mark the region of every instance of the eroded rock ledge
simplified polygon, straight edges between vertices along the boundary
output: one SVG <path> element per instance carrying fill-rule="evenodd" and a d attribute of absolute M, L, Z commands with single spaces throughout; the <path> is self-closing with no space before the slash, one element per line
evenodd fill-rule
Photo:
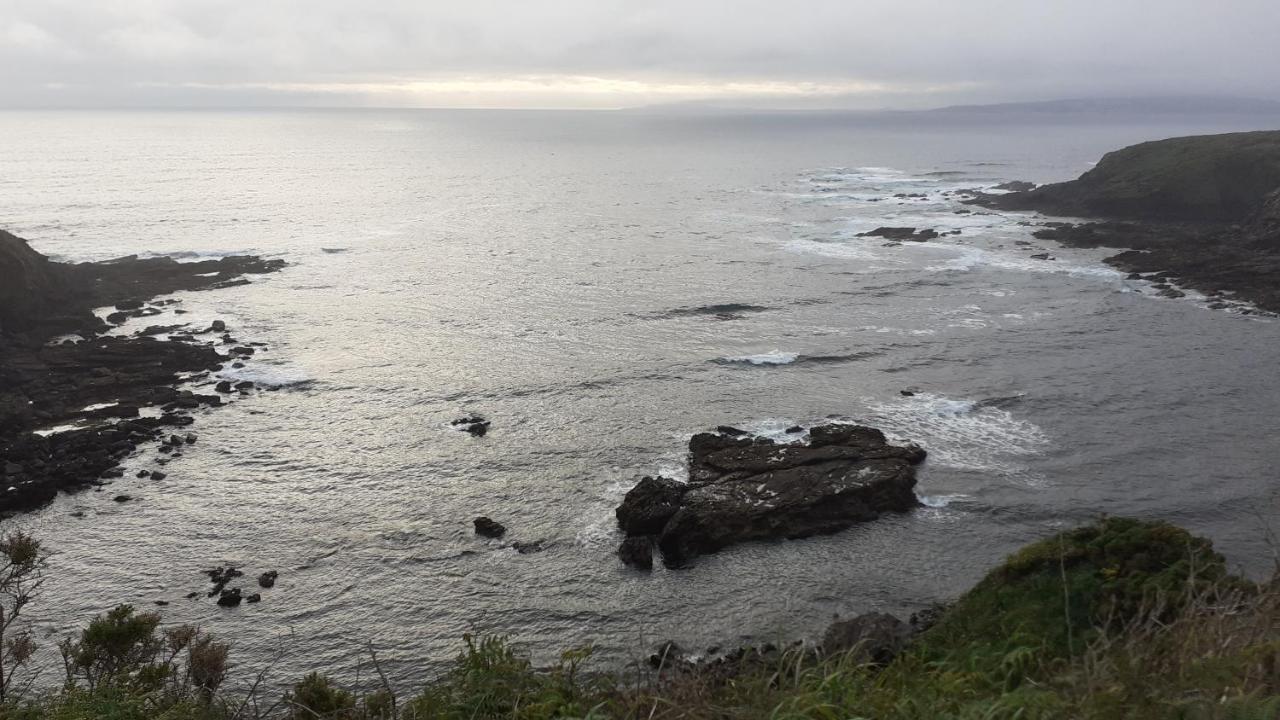
<path fill-rule="evenodd" d="M 791 539 L 836 532 L 859 522 L 874 520 L 883 512 L 905 512 L 917 506 L 915 466 L 925 458 L 925 450 L 913 445 L 891 446 L 880 430 L 854 424 L 828 424 L 811 428 L 807 438 L 793 443 L 781 443 L 731 428 L 694 435 L 689 442 L 689 483 L 658 477 L 644 477 L 626 496 L 615 512 L 620 527 L 627 535 L 618 553 L 625 563 L 644 569 L 652 566 L 652 546 L 657 546 L 667 567 L 683 567 L 699 555 L 715 552 L 732 544 L 754 540 Z"/>
<path fill-rule="evenodd" d="M 146 301 L 153 295 L 183 290 L 217 289 L 249 282 L 242 275 L 275 272 L 285 262 L 242 255 L 185 264 L 169 258 L 122 258 L 102 263 L 68 264 L 50 261 L 16 236 L 0 230 L 0 513 L 31 510 L 53 499 L 59 491 L 100 484 L 123 474 L 120 464 L 145 443 L 160 441 L 158 465 L 180 454 L 178 446 L 194 442 L 194 434 L 184 441 L 173 432 L 194 422 L 192 410 L 223 404 L 220 395 L 181 389 L 179 385 L 231 364 L 238 365 L 257 351 L 227 334 L 226 322 L 218 320 L 205 329 L 184 324 L 150 326 L 130 336 L 103 336 L 98 333 L 133 318 L 161 315 L 174 300 Z M 105 322 L 92 311 L 101 306 L 115 306 Z M 137 476 L 164 479 L 164 471 L 143 470 Z M 63 333 L 76 333 L 80 339 L 54 342 Z"/>

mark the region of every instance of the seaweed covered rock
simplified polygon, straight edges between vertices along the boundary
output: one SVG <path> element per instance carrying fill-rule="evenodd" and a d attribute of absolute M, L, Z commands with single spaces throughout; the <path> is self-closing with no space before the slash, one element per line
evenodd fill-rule
<path fill-rule="evenodd" d="M 666 566 L 681 567 L 698 555 L 717 551 L 732 544 L 747 541 L 806 537 L 840 531 L 855 523 L 874 519 L 884 512 L 905 512 L 919 505 L 913 490 L 916 480 L 914 466 L 926 457 L 919 447 L 890 445 L 878 429 L 848 424 L 831 424 L 811 428 L 808 439 L 785 443 L 747 434 L 699 433 L 689 440 L 689 483 L 685 485 L 661 478 L 643 478 L 616 510 L 620 526 L 630 537 L 655 536 Z"/>

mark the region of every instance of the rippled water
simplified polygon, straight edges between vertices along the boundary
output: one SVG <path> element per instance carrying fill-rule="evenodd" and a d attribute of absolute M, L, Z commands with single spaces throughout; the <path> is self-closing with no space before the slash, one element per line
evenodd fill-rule
<path fill-rule="evenodd" d="M 669 636 L 694 647 L 794 638 L 819 631 L 832 616 L 878 609 L 904 613 L 963 590 L 1009 550 L 1048 531 L 1105 513 L 1162 517 L 1211 536 L 1232 561 L 1258 573 L 1270 562 L 1264 531 L 1276 508 L 1280 389 L 1274 363 L 1280 324 L 1155 296 L 1098 262 L 1105 252 L 1063 249 L 1032 239 L 1024 215 L 964 213 L 949 191 L 1012 179 L 1053 180 L 1076 176 L 1103 152 L 1139 139 L 1258 126 L 1252 121 L 1044 124 L 1001 118 L 984 125 L 935 119 L 904 126 L 841 116 L 663 117 L 628 113 L 369 112 L 315 113 L 20 113 L 0 115 L 0 224 L 62 259 L 104 258 L 127 253 L 216 254 L 249 251 L 288 259 L 290 267 L 244 288 L 178 295 L 194 324 L 224 317 L 240 339 L 265 341 L 270 349 L 234 375 L 278 388 L 198 417 L 199 441 L 157 481 L 126 478 L 22 518 L 56 551 L 44 597 L 31 611 L 48 643 L 113 603 L 167 600 L 166 619 L 198 622 L 231 639 L 244 673 L 275 660 L 278 681 L 317 665 L 351 676 L 371 643 L 399 682 L 439 670 L 468 630 L 511 632 L 542 660 L 573 644 L 595 642 L 605 662 L 622 663 Z M 918 487 L 927 507 L 819 539 L 737 547 L 682 571 L 638 575 L 616 562 L 612 509 L 638 473 L 679 474 L 687 435 L 724 422 L 767 432 L 832 416 L 865 420 L 931 450 Z M 209 586 L 200 571 L 222 562 L 281 575 L 260 604 L 228 611 L 184 595 Z M 884 224 L 960 231 L 934 241 L 894 245 L 859 234 Z M 484 513 L 511 528 L 505 542 L 475 538 L 469 520 Z M 466 412 L 492 419 L 489 436 L 475 439 L 448 424 Z M 508 543 L 540 540 L 544 552 L 520 555 Z M 118 491 L 141 501 L 115 505 Z"/>

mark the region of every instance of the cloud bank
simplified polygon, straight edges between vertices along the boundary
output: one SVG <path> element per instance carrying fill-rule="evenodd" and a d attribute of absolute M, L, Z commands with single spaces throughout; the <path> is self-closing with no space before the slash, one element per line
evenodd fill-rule
<path fill-rule="evenodd" d="M 700 100 L 804 106 L 904 107 L 1077 96 L 1164 95 L 1182 93 L 1280 98 L 1279 4 L 1273 0 L 1161 0 L 1091 0 L 1024 2 L 1020 0 L 797 0 L 791 3 L 753 0 L 507 0 L 438 1 L 244 0 L 0 0 L 0 106 L 295 105 L 458 107 L 617 107 Z"/>

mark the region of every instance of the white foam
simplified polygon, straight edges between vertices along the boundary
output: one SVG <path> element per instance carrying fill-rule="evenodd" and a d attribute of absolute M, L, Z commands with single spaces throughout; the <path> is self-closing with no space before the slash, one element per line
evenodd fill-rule
<path fill-rule="evenodd" d="M 742 363 L 760 366 L 761 365 L 783 365 L 795 362 L 799 356 L 797 353 L 783 352 L 775 349 L 769 352 L 752 355 L 734 356 L 730 356 L 721 358 L 723 361 L 733 363 Z"/>
<path fill-rule="evenodd" d="M 1050 444 L 1050 438 L 1041 428 L 1001 408 L 984 405 L 978 401 L 950 398 L 927 393 L 886 402 L 869 403 L 870 422 L 898 439 L 909 439 L 919 443 L 929 451 L 931 463 L 963 470 L 990 471 L 1012 475 L 1024 475 L 1025 469 L 1022 459 L 1042 453 Z"/>
<path fill-rule="evenodd" d="M 262 362 L 249 362 L 242 368 L 235 368 L 228 366 L 214 374 L 215 378 L 234 382 L 251 381 L 258 387 L 275 388 L 295 387 L 312 382 L 313 378 L 302 369 L 295 366 Z"/>
<path fill-rule="evenodd" d="M 924 506 L 931 508 L 944 508 L 948 506 L 953 502 L 969 498 L 964 494 L 941 494 L 939 495 L 921 495 L 917 497 Z"/>

